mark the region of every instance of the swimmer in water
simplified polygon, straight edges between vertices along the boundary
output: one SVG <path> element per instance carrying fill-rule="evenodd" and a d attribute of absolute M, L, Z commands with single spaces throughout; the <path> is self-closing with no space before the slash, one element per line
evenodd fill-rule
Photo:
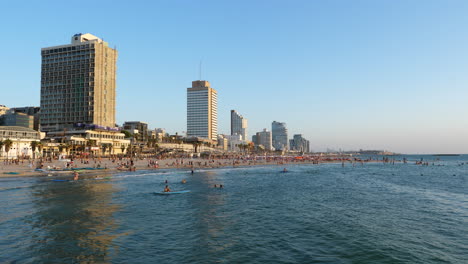
<path fill-rule="evenodd" d="M 170 192 L 171 191 L 169 187 L 168 186 L 167 184 L 164 189 L 164 192 Z"/>
<path fill-rule="evenodd" d="M 75 170 L 74 174 L 74 178 L 75 182 L 77 179 L 78 181 L 79 175 Z"/>

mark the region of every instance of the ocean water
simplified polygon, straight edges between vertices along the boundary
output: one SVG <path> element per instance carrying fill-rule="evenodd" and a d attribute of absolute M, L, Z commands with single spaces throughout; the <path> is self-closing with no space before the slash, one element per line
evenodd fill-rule
<path fill-rule="evenodd" d="M 112 175 L 100 174 L 85 175 L 78 182 L 53 182 L 50 177 L 0 179 L 0 263 L 425 263 L 468 263 L 468 156 L 446 157 L 424 156 L 407 156 L 411 163 L 394 165 L 377 163 L 343 167 L 339 164 L 303 165 L 286 165 L 289 173 L 280 173 L 283 167 L 273 166 L 198 170 L 193 176 L 187 170 L 169 170 L 126 172 Z M 156 195 L 154 191 L 163 191 L 166 179 L 172 190 L 191 190 L 186 194 Z M 423 157 L 432 166 L 418 166 L 413 163 Z M 214 184 L 223 184 L 225 189 L 213 188 Z M 181 183 L 181 179 L 188 179 L 186 184 Z"/>

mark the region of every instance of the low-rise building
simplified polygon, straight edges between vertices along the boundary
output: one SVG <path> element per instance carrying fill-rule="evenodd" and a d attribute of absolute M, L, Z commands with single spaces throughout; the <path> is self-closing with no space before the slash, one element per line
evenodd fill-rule
<path fill-rule="evenodd" d="M 34 129 L 34 116 L 19 112 L 15 112 L 14 110 L 10 109 L 2 118 L 2 125 L 7 126 L 16 126 Z"/>
<path fill-rule="evenodd" d="M 11 108 L 9 108 L 4 105 L 0 105 L 0 116 L 5 115 L 3 114 L 7 114 L 5 113 Z"/>
<path fill-rule="evenodd" d="M 5 143 L 0 148 L 0 157 L 12 159 L 13 158 L 32 157 L 33 155 L 31 144 L 34 141 L 39 142 L 41 138 L 41 134 L 39 132 L 29 128 L 14 126 L 0 126 L 0 141 L 11 140 L 12 144 L 8 152 L 7 153 Z"/>
<path fill-rule="evenodd" d="M 218 148 L 224 151 L 227 151 L 228 149 L 228 141 L 229 143 L 227 136 L 221 134 L 219 135 L 218 136 Z"/>
<path fill-rule="evenodd" d="M 17 107 L 11 108 L 14 112 L 19 113 L 23 113 L 33 117 L 33 129 L 38 131 L 39 129 L 40 111 L 40 107 L 28 106 L 26 107 Z"/>
<path fill-rule="evenodd" d="M 60 144 L 65 145 L 69 148 L 65 150 L 69 154 L 73 154 L 86 153 L 96 155 L 105 155 L 122 154 L 126 153 L 131 140 L 125 139 L 125 134 L 115 131 L 111 131 L 95 129 L 96 130 L 75 130 L 59 132 L 51 132 L 47 133 L 47 138 L 48 146 L 51 146 L 50 150 L 45 150 L 50 154 L 56 151 Z"/>
<path fill-rule="evenodd" d="M 137 137 L 139 141 L 146 141 L 148 138 L 148 124 L 144 122 L 138 121 L 126 121 L 123 125 L 123 129 L 135 135 L 137 134 L 139 135 L 135 137 Z"/>

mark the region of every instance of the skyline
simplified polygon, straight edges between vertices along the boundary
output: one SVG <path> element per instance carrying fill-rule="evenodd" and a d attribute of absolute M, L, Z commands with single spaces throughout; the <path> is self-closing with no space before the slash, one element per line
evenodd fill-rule
<path fill-rule="evenodd" d="M 452 1 L 448 4 L 435 1 L 392 1 L 377 3 L 368 1 L 313 3 L 298 1 L 285 5 L 278 1 L 239 2 L 235 4 L 206 1 L 195 3 L 184 1 L 127 5 L 120 3 L 110 5 L 107 1 L 96 3 L 96 9 L 90 10 L 86 4 L 70 13 L 55 0 L 45 3 L 30 3 L 26 8 L 16 3 L 7 3 L 1 23 L 15 26 L 0 28 L 1 35 L 11 37 L 1 42 L 0 85 L 4 97 L 0 102 L 10 107 L 40 106 L 40 48 L 65 44 L 74 33 L 90 33 L 102 38 L 119 52 L 117 64 L 117 124 L 133 119 L 147 122 L 152 128 L 161 127 L 172 133 L 186 131 L 186 87 L 199 76 L 199 63 L 203 62 L 202 79 L 209 81 L 218 91 L 218 133 L 229 134 L 230 110 L 235 109 L 249 120 L 248 134 L 252 135 L 269 127 L 274 120 L 286 123 L 290 135 L 301 134 L 309 140 L 313 152 L 328 149 L 383 149 L 403 153 L 466 153 L 468 126 L 465 116 L 468 108 L 463 99 L 468 98 L 468 54 L 466 50 L 468 38 L 464 33 L 468 20 L 465 16 L 468 4 L 461 1 Z M 44 7 L 56 5 L 52 12 Z M 127 16 L 120 15 L 125 9 Z"/>

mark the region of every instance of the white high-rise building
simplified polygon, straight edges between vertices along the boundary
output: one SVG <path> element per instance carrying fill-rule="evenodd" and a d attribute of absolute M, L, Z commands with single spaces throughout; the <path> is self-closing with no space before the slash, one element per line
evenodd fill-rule
<path fill-rule="evenodd" d="M 247 119 L 242 116 L 235 110 L 231 110 L 231 135 L 240 135 L 242 136 L 242 140 L 247 140 Z"/>
<path fill-rule="evenodd" d="M 273 147 L 277 150 L 287 150 L 289 149 L 288 144 L 288 131 L 286 127 L 286 123 L 274 121 L 272 123 L 272 141 Z"/>
<path fill-rule="evenodd" d="M 187 137 L 198 137 L 208 139 L 215 141 L 217 140 L 217 91 L 210 87 L 210 83 L 207 81 L 200 80 L 192 82 L 192 87 L 187 89 Z"/>

